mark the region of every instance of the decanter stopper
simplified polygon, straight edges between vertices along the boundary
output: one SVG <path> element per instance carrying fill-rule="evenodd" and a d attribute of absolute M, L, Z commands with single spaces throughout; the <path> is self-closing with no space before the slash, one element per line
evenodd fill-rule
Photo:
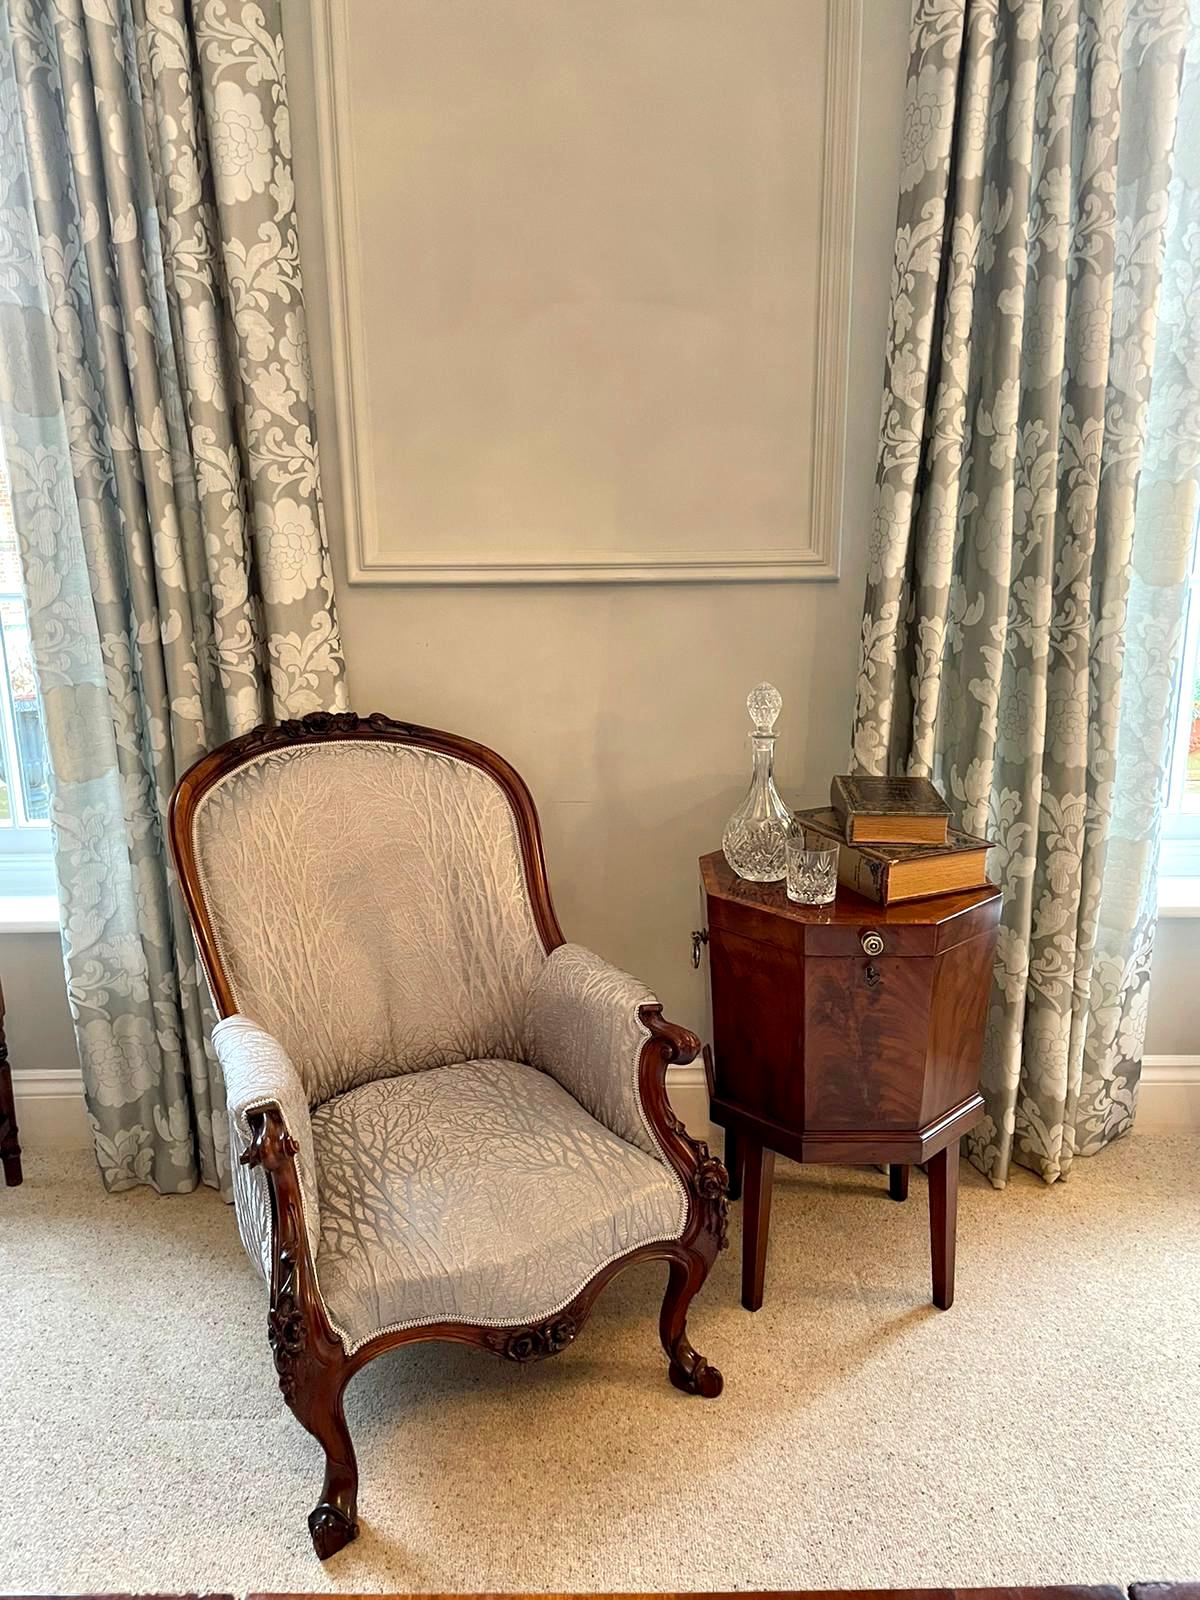
<path fill-rule="evenodd" d="M 752 723 L 750 737 L 753 753 L 752 776 L 747 794 L 725 828 L 723 849 L 727 862 L 740 877 L 754 882 L 776 882 L 786 875 L 785 845 L 791 815 L 778 794 L 773 777 L 774 728 L 782 706 L 782 698 L 773 685 L 764 682 L 751 691 L 746 702 Z"/>
<path fill-rule="evenodd" d="M 751 717 L 755 734 L 773 734 L 775 723 L 782 707 L 782 697 L 773 685 L 763 682 L 748 694 L 746 704 Z"/>

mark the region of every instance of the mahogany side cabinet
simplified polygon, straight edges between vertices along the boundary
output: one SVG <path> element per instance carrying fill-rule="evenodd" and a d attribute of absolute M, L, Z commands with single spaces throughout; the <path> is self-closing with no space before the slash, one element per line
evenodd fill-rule
<path fill-rule="evenodd" d="M 4 1032 L 4 1000 L 2 988 L 0 988 L 0 1163 L 3 1167 L 6 1186 L 16 1186 L 23 1182 L 15 1103 L 10 1066 Z"/>
<path fill-rule="evenodd" d="M 713 1012 L 712 1119 L 724 1127 L 732 1198 L 744 1193 L 742 1303 L 753 1312 L 762 1304 L 775 1153 L 803 1162 L 888 1165 L 891 1198 L 906 1199 L 911 1164 L 928 1166 L 933 1302 L 946 1310 L 953 1302 L 959 1140 L 982 1116 L 979 1070 L 1002 896 L 996 886 L 883 907 L 841 888 L 832 906 L 804 907 L 788 901 L 783 884 L 755 884 L 739 879 L 719 851 L 701 858 Z"/>

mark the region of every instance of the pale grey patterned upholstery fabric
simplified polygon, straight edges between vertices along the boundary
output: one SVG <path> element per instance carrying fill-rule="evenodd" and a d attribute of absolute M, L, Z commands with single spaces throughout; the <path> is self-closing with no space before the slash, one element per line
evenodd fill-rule
<path fill-rule="evenodd" d="M 489 774 L 462 760 L 408 746 L 336 740 L 259 755 L 211 789 L 197 807 L 194 836 L 201 882 L 238 1009 L 259 1021 L 288 1051 L 312 1105 L 369 1080 L 480 1057 L 519 1055 L 524 999 L 545 958 L 528 899 L 515 820 L 505 794 Z"/>
<path fill-rule="evenodd" d="M 529 993 L 524 1030 L 525 1059 L 550 1074 L 601 1122 L 621 1138 L 658 1157 L 661 1151 L 645 1120 L 638 1085 L 640 1054 L 651 1033 L 637 1017 L 638 1006 L 656 1001 L 651 990 L 582 946 L 567 943 L 551 952 Z"/>
<path fill-rule="evenodd" d="M 348 1349 L 389 1327 L 444 1320 L 501 1325 L 535 1321 L 562 1309 L 605 1264 L 642 1244 L 680 1237 L 687 1219 L 687 1192 L 650 1133 L 638 1094 L 638 1062 L 649 1032 L 636 1013 L 654 994 L 578 945 L 545 954 L 530 907 L 515 820 L 504 792 L 489 774 L 465 761 L 408 746 L 339 740 L 257 755 L 208 792 L 195 814 L 194 837 L 201 887 L 240 1015 L 220 1023 L 213 1037 L 225 1073 L 235 1157 L 249 1144 L 248 1110 L 277 1103 L 297 1142 L 306 1216 L 322 1297 Z M 238 1224 L 252 1260 L 269 1272 L 270 1213 L 264 1176 L 237 1165 Z"/>
<path fill-rule="evenodd" d="M 251 1143 L 248 1113 L 269 1106 L 278 1106 L 290 1135 L 297 1141 L 299 1174 L 309 1242 L 315 1258 L 320 1238 L 319 1209 L 312 1127 L 306 1095 L 291 1060 L 277 1040 L 250 1019 L 237 1014 L 215 1024 L 211 1038 L 224 1075 L 230 1130 L 230 1152 L 235 1205 L 240 1236 L 250 1258 L 269 1282 L 271 1262 L 271 1214 L 266 1175 L 261 1168 L 246 1168 L 239 1159 Z"/>
<path fill-rule="evenodd" d="M 370 1083 L 321 1105 L 313 1114 L 312 1126 L 321 1198 L 321 1239 L 317 1268 L 321 1291 L 336 1326 L 352 1348 L 383 1328 L 447 1319 L 500 1325 L 538 1320 L 565 1306 L 603 1264 L 645 1242 L 680 1237 L 686 1220 L 687 1197 L 674 1171 L 606 1130 L 547 1074 L 510 1060 L 475 1060 Z"/>

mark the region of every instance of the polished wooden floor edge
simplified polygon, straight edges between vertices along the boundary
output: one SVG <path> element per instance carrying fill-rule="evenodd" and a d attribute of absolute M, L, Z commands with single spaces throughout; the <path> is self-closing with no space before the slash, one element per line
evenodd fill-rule
<path fill-rule="evenodd" d="M 1184 1600 L 1200 1600 L 1200 1581 L 1141 1581 L 1128 1584 L 913 1588 L 643 1592 L 609 1592 L 555 1593 L 495 1591 L 452 1594 L 342 1594 L 339 1600 L 1128 1600 Z M 324 1600 L 328 1592 L 278 1591 L 251 1591 L 243 1595 L 231 1593 L 98 1593 L 63 1595 L 5 1595 L 2 1600 Z"/>
<path fill-rule="evenodd" d="M 596 1592 L 545 1594 L 501 1592 L 482 1592 L 472 1595 L 341 1595 L 338 1600 L 1127 1600 L 1125 1584 L 1107 1585 L 1062 1585 L 962 1588 L 908 1588 L 796 1590 L 686 1591 L 663 1593 Z M 1144 1584 L 1131 1584 L 1129 1592 L 1142 1600 L 1200 1600 L 1200 1587 L 1188 1584 Z M 281 1593 L 261 1592 L 248 1595 L 244 1600 L 321 1600 L 320 1596 L 298 1592 Z"/>

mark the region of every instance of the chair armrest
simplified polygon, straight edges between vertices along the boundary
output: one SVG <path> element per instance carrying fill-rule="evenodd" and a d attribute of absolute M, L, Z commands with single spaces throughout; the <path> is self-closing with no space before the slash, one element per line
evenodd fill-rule
<path fill-rule="evenodd" d="M 248 1166 L 242 1161 L 254 1138 L 248 1120 L 252 1113 L 271 1107 L 278 1109 L 288 1134 L 297 1146 L 296 1158 L 306 1230 L 311 1254 L 315 1262 L 320 1232 L 319 1208 L 315 1158 L 309 1108 L 302 1082 L 282 1045 L 262 1027 L 239 1014 L 221 1020 L 213 1029 L 212 1041 L 224 1075 L 230 1130 L 235 1208 L 241 1239 L 253 1263 L 269 1283 L 272 1275 L 272 1213 L 267 1174 L 260 1165 Z"/>
<path fill-rule="evenodd" d="M 526 1003 L 524 1038 L 527 1061 L 555 1078 L 598 1120 L 621 1138 L 660 1159 L 665 1159 L 663 1147 L 654 1133 L 641 1096 L 640 1075 L 642 1050 L 653 1034 L 639 1015 L 639 1007 L 658 1004 L 652 990 L 580 945 L 564 944 L 551 952 L 531 988 Z"/>

